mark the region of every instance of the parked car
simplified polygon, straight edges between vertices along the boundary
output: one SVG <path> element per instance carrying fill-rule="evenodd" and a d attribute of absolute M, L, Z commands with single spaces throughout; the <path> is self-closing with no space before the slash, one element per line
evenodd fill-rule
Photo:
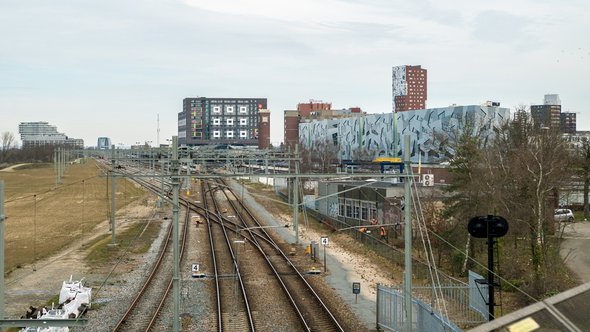
<path fill-rule="evenodd" d="M 556 222 L 560 222 L 565 221 L 572 222 L 574 221 L 574 217 L 573 212 L 569 209 L 556 209 L 554 215 L 554 219 Z"/>

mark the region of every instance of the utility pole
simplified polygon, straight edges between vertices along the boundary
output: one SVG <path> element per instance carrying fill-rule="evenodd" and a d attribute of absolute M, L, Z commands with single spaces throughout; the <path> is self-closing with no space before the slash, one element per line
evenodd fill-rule
<path fill-rule="evenodd" d="M 158 203 L 158 207 L 161 208 L 163 207 L 164 201 L 164 161 L 162 160 L 160 160 L 161 165 L 160 172 L 160 193 Z"/>
<path fill-rule="evenodd" d="M 157 115 L 157 138 L 156 143 L 157 145 L 155 146 L 159 147 L 160 144 L 159 143 L 160 125 L 158 124 L 160 123 L 159 116 L 159 112 Z"/>
<path fill-rule="evenodd" d="M 176 332 L 180 331 L 179 313 L 180 309 L 180 295 L 179 250 L 179 192 L 180 188 L 179 177 L 178 142 L 178 137 L 173 135 L 173 147 L 172 156 L 171 173 L 173 188 L 173 256 L 174 260 L 173 277 L 173 331 Z"/>
<path fill-rule="evenodd" d="M 57 173 L 58 185 L 61 184 L 61 149 L 59 146 L 57 149 Z"/>
<path fill-rule="evenodd" d="M 55 174 L 55 184 L 56 188 L 58 187 L 59 183 L 58 167 L 57 162 L 57 149 L 54 149 L 54 154 L 53 159 Z"/>
<path fill-rule="evenodd" d="M 116 246 L 115 229 L 115 222 L 116 204 L 115 200 L 116 190 L 116 184 L 114 170 L 116 166 L 115 149 L 115 145 L 111 145 L 111 164 L 112 168 L 110 172 L 111 176 L 111 213 L 110 217 L 111 225 L 112 241 L 111 246 Z"/>
<path fill-rule="evenodd" d="M 412 178 L 410 177 L 411 173 L 410 150 L 410 135 L 404 135 L 404 161 L 406 172 L 406 176 L 404 180 L 404 187 L 405 191 L 404 200 L 404 214 L 405 230 L 404 235 L 405 249 L 405 261 L 404 284 L 405 331 L 411 332 L 413 323 L 412 320 L 412 234 L 411 203 L 411 184 Z"/>
<path fill-rule="evenodd" d="M 299 166 L 297 158 L 295 161 L 295 176 L 293 180 L 293 200 L 294 218 L 294 222 L 295 238 L 296 236 L 295 243 L 299 245 L 298 215 L 299 193 L 298 182 Z M 298 159 L 298 143 L 295 146 L 295 155 Z"/>
<path fill-rule="evenodd" d="M 5 318 L 5 291 L 4 268 L 4 222 L 5 218 L 4 211 L 4 181 L 0 179 L 0 320 Z"/>

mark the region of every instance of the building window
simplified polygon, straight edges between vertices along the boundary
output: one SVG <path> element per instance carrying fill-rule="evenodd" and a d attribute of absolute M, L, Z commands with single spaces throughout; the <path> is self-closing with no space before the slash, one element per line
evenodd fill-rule
<path fill-rule="evenodd" d="M 240 138 L 247 138 L 247 131 L 245 130 L 240 130 Z"/>
<path fill-rule="evenodd" d="M 232 118 L 228 118 L 230 119 L 226 119 L 226 125 L 231 126 L 235 125 L 234 124 L 234 119 Z"/>
<path fill-rule="evenodd" d="M 225 111 L 226 109 L 226 113 L 234 113 L 234 106 L 226 106 Z"/>
<path fill-rule="evenodd" d="M 338 212 L 339 216 L 349 218 L 365 221 L 368 221 L 377 216 L 377 211 L 375 202 L 364 201 L 353 199 L 339 198 L 339 207 Z"/>
<path fill-rule="evenodd" d="M 226 133 L 226 137 L 229 138 L 233 138 L 234 136 L 234 132 L 230 130 L 231 131 L 227 131 Z"/>
<path fill-rule="evenodd" d="M 243 113 L 247 113 L 247 106 L 240 106 L 239 108 L 239 112 L 245 114 Z"/>
<path fill-rule="evenodd" d="M 220 118 L 213 118 L 213 125 L 215 126 L 219 126 L 221 122 Z"/>
<path fill-rule="evenodd" d="M 247 118 L 242 118 L 238 119 L 240 120 L 240 126 L 246 126 L 247 124 Z"/>
<path fill-rule="evenodd" d="M 221 106 L 213 106 L 213 113 L 221 113 Z"/>
<path fill-rule="evenodd" d="M 213 132 L 213 138 L 220 138 L 221 136 L 221 131 L 217 130 L 216 130 L 214 131 Z"/>

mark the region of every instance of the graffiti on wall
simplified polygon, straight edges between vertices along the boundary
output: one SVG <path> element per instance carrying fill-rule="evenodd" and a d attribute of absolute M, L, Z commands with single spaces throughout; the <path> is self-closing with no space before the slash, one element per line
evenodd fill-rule
<path fill-rule="evenodd" d="M 339 213 L 339 206 L 338 202 L 332 202 L 331 204 L 330 202 L 328 209 L 328 213 L 330 217 L 337 218 Z"/>

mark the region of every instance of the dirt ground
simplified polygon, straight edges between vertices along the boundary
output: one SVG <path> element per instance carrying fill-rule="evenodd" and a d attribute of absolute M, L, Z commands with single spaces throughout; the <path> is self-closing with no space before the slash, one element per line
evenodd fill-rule
<path fill-rule="evenodd" d="M 13 169 L 9 172 L 1 172 L 0 177 L 5 183 L 5 213 L 7 218 L 5 222 L 6 287 L 5 302 L 7 316 L 15 318 L 20 317 L 30 305 L 44 305 L 58 294 L 62 281 L 69 278 L 71 274 L 74 279 L 84 278 L 92 283 L 97 281 L 90 278 L 93 268 L 87 265 L 84 260 L 91 248 L 90 244 L 98 238 L 108 236 L 110 229 L 107 207 L 106 179 L 93 160 L 85 164 L 71 165 L 60 188 L 55 188 L 53 172 L 49 165 Z M 147 204 L 151 198 L 141 190 L 128 182 L 119 180 L 116 194 L 118 210 L 116 216 L 118 232 L 122 232 L 136 220 L 142 220 L 153 215 L 153 204 Z"/>
<path fill-rule="evenodd" d="M 349 280 L 359 281 L 364 285 L 361 289 L 361 296 L 371 301 L 376 301 L 376 284 L 398 286 L 402 284 L 401 269 L 382 257 L 369 250 L 357 241 L 352 239 L 348 234 L 340 233 L 333 233 L 322 225 L 314 221 L 305 222 L 303 218 L 299 233 L 301 243 L 308 243 L 313 240 L 317 241 L 323 236 L 329 233 L 329 252 L 342 266 L 347 272 Z M 284 224 L 292 223 L 293 216 L 291 208 L 272 200 L 276 199 L 273 188 L 251 183 L 247 185 L 251 193 L 256 193 L 253 197 L 272 214 Z"/>

